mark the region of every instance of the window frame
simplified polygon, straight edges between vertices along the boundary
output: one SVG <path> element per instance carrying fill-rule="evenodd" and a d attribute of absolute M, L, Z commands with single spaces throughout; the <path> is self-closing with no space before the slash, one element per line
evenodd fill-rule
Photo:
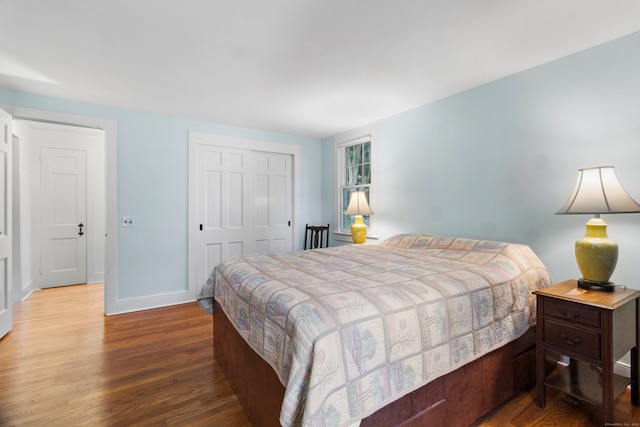
<path fill-rule="evenodd" d="M 343 190 L 346 185 L 346 149 L 351 146 L 368 142 L 370 143 L 370 183 L 358 187 L 363 188 L 368 186 L 369 204 L 372 210 L 375 214 L 369 216 L 369 221 L 367 227 L 367 239 L 378 240 L 378 228 L 376 216 L 378 212 L 377 207 L 377 163 L 376 130 L 374 126 L 366 126 L 335 136 L 334 139 L 334 152 L 335 156 L 334 167 L 335 191 L 334 220 L 333 235 L 335 240 L 339 241 L 352 242 L 350 229 L 342 227 L 343 223 L 343 212 L 346 208 L 343 204 Z"/>

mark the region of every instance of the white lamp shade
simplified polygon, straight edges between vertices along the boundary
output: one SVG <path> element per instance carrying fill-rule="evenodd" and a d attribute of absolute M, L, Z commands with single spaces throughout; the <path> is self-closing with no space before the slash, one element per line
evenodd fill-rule
<path fill-rule="evenodd" d="M 373 213 L 367 201 L 366 194 L 361 191 L 356 191 L 351 194 L 350 201 L 348 206 L 344 213 L 346 215 L 372 215 Z"/>
<path fill-rule="evenodd" d="M 575 188 L 567 201 L 556 214 L 597 214 L 620 213 L 633 213 L 640 212 L 640 205 L 628 195 L 620 183 L 615 172 L 614 167 L 610 166 L 579 169 L 577 182 Z"/>

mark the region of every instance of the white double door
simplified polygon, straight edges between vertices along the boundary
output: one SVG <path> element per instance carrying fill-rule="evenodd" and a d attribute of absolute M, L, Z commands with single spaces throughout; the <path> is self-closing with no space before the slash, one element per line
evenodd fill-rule
<path fill-rule="evenodd" d="M 284 153 L 269 152 L 205 144 L 196 144 L 196 218 L 197 236 L 196 275 L 198 293 L 215 266 L 225 259 L 235 256 L 289 251 L 292 250 L 293 234 L 292 220 L 293 216 L 293 186 L 292 181 L 293 155 Z"/>

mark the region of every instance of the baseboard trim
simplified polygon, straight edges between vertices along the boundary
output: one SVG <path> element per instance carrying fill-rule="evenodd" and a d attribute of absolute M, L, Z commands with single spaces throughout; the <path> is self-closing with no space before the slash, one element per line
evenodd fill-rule
<path fill-rule="evenodd" d="M 616 362 L 616 363 L 613 370 L 615 375 L 616 374 L 625 377 L 630 378 L 631 376 L 631 370 L 630 366 L 624 363 L 618 362 Z"/>
<path fill-rule="evenodd" d="M 629 378 L 631 377 L 631 369 L 629 365 L 625 363 L 619 361 L 614 364 L 614 369 L 613 367 L 614 374 Z M 562 359 L 558 363 L 568 367 L 569 358 L 565 356 L 562 356 Z"/>
<path fill-rule="evenodd" d="M 118 300 L 116 300 L 114 305 L 104 312 L 108 316 L 163 307 L 187 303 L 196 301 L 194 299 L 186 289 L 185 291 L 163 294 L 142 297 Z"/>

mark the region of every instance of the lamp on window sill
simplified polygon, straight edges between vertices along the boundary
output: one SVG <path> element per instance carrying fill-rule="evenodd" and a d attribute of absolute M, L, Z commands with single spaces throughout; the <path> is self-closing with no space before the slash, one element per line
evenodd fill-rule
<path fill-rule="evenodd" d="M 352 240 L 356 244 L 361 244 L 366 241 L 367 231 L 366 225 L 363 222 L 363 215 L 372 215 L 373 213 L 367 201 L 365 192 L 359 191 L 351 193 L 349 205 L 344 212 L 345 215 L 354 215 L 354 221 L 351 227 Z"/>
<path fill-rule="evenodd" d="M 600 218 L 600 214 L 627 213 L 635 213 L 640 212 L 640 205 L 631 198 L 621 185 L 612 166 L 604 166 L 591 168 L 579 169 L 576 186 L 569 198 L 556 214 L 593 214 L 594 218 L 588 220 L 584 238 L 575 243 L 576 260 L 583 276 L 578 282 L 578 286 L 585 289 L 591 289 L 611 292 L 615 290 L 615 285 L 609 281 L 617 263 L 618 255 L 618 245 L 607 236 L 605 221 Z"/>

